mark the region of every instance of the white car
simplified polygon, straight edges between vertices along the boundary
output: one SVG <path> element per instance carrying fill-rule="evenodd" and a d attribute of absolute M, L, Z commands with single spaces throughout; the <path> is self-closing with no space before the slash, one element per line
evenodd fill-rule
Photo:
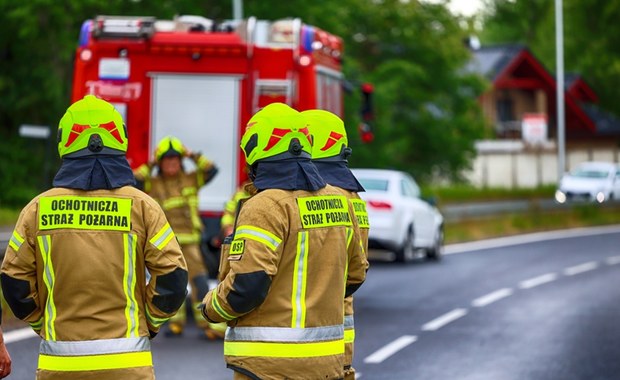
<path fill-rule="evenodd" d="M 573 200 L 589 201 L 601 203 L 613 199 L 620 199 L 620 168 L 616 164 L 608 162 L 584 162 L 579 165 L 569 173 L 565 174 L 561 179 L 555 194 L 555 198 L 557 202 L 562 203 Z"/>
<path fill-rule="evenodd" d="M 438 260 L 442 258 L 444 240 L 443 217 L 435 206 L 420 198 L 420 189 L 414 179 L 407 173 L 394 170 L 370 169 L 351 169 L 355 176 L 367 191 L 359 193 L 360 197 L 366 201 L 370 225 L 369 236 L 369 248 L 393 251 L 396 262 L 404 262 L 415 257 L 420 250 L 424 251 L 426 258 L 433 260 Z"/>

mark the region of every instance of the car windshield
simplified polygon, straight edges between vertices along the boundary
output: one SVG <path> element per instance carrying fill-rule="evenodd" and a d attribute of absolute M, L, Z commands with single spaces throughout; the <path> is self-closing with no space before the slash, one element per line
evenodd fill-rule
<path fill-rule="evenodd" d="M 388 180 L 382 179 L 381 179 L 358 178 L 358 180 L 362 185 L 366 191 L 381 191 L 386 192 L 388 188 Z"/>
<path fill-rule="evenodd" d="M 577 169 L 570 174 L 574 177 L 583 178 L 594 178 L 596 179 L 605 178 L 608 176 L 608 172 L 606 171 L 591 169 L 579 168 L 581 169 Z"/>

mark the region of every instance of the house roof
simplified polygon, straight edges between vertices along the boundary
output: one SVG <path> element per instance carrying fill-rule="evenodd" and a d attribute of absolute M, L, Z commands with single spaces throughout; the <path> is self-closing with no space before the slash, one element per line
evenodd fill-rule
<path fill-rule="evenodd" d="M 496 89 L 500 88 L 545 89 L 551 96 L 555 96 L 556 80 L 543 65 L 529 50 L 526 46 L 519 44 L 505 44 L 485 47 L 472 51 L 472 58 L 466 67 L 467 72 L 477 73 L 490 79 Z M 582 124 L 586 128 L 592 132 L 598 131 L 595 120 L 578 104 L 577 100 L 588 102 L 596 101 L 596 95 L 586 83 L 579 77 L 570 76 L 570 86 L 566 92 L 565 100 L 567 111 L 571 112 Z"/>
<path fill-rule="evenodd" d="M 592 88 L 588 85 L 581 75 L 574 73 L 567 73 L 565 76 L 565 90 L 572 96 L 576 99 L 580 101 L 587 102 L 598 102 L 598 98 L 596 94 Z"/>
<path fill-rule="evenodd" d="M 473 51 L 472 58 L 465 69 L 469 72 L 477 73 L 488 78 L 493 81 L 497 78 L 514 59 L 526 47 L 522 45 L 515 44 L 511 45 L 502 45 L 482 47 L 479 49 Z"/>
<path fill-rule="evenodd" d="M 582 102 L 580 106 L 594 123 L 596 128 L 596 134 L 602 136 L 608 136 L 612 135 L 616 136 L 620 134 L 620 118 L 602 109 L 595 104 Z"/>

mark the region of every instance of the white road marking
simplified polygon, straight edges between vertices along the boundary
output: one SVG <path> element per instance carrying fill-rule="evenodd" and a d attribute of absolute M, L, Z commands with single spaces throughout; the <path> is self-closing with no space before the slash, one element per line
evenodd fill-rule
<path fill-rule="evenodd" d="M 557 274 L 555 273 L 548 273 L 543 275 L 528 279 L 520 282 L 519 284 L 519 288 L 523 289 L 527 289 L 531 288 L 547 283 L 551 282 L 557 279 Z"/>
<path fill-rule="evenodd" d="M 609 256 L 611 257 L 607 257 L 605 261 L 607 265 L 615 265 L 620 264 L 620 256 Z"/>
<path fill-rule="evenodd" d="M 582 228 L 525 234 L 507 237 L 495 238 L 471 242 L 446 245 L 444 249 L 444 254 L 447 255 L 468 252 L 474 252 L 482 249 L 486 249 L 525 244 L 536 242 L 554 240 L 566 238 L 597 235 L 620 232 L 620 225 L 613 225 L 600 227 Z"/>
<path fill-rule="evenodd" d="M 422 328 L 423 331 L 434 331 L 466 315 L 468 310 L 459 308 L 451 311 L 423 325 Z"/>
<path fill-rule="evenodd" d="M 598 263 L 594 261 L 590 261 L 592 262 L 588 262 L 574 266 L 565 268 L 563 273 L 567 276 L 570 276 L 578 274 L 596 269 L 598 267 Z"/>
<path fill-rule="evenodd" d="M 472 306 L 477 307 L 483 307 L 513 294 L 513 289 L 509 288 L 503 288 L 478 298 L 472 301 Z"/>
<path fill-rule="evenodd" d="M 383 347 L 364 359 L 364 363 L 370 363 L 377 364 L 382 362 L 386 359 L 405 347 L 413 343 L 417 340 L 417 336 L 404 335 Z"/>
<path fill-rule="evenodd" d="M 40 337 L 30 328 L 22 328 L 16 330 L 8 331 L 3 333 L 4 341 L 6 344 L 15 342 L 36 337 Z"/>

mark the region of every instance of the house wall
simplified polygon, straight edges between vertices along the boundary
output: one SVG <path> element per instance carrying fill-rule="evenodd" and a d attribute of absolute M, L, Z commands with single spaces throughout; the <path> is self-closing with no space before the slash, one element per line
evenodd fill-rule
<path fill-rule="evenodd" d="M 481 141 L 476 144 L 477 156 L 472 165 L 472 170 L 464 173 L 467 180 L 476 187 L 516 188 L 531 188 L 543 185 L 549 185 L 558 183 L 558 172 L 557 148 L 555 142 L 551 142 L 539 147 L 529 147 L 520 140 L 493 140 L 491 141 Z M 602 161 L 619 162 L 620 148 L 613 142 L 606 142 L 589 145 L 581 144 L 566 144 L 565 170 L 569 171 L 581 162 L 588 161 Z"/>
<path fill-rule="evenodd" d="M 549 114 L 547 95 L 544 91 L 539 89 L 533 90 L 511 89 L 492 89 L 486 93 L 480 98 L 483 114 L 488 126 L 494 128 L 498 136 L 506 137 L 504 133 L 508 130 L 512 131 L 513 137 L 520 137 L 520 123 L 525 113 L 540 113 Z M 498 100 L 507 98 L 512 101 L 513 120 L 505 121 L 503 126 L 500 126 L 496 109 Z"/>

